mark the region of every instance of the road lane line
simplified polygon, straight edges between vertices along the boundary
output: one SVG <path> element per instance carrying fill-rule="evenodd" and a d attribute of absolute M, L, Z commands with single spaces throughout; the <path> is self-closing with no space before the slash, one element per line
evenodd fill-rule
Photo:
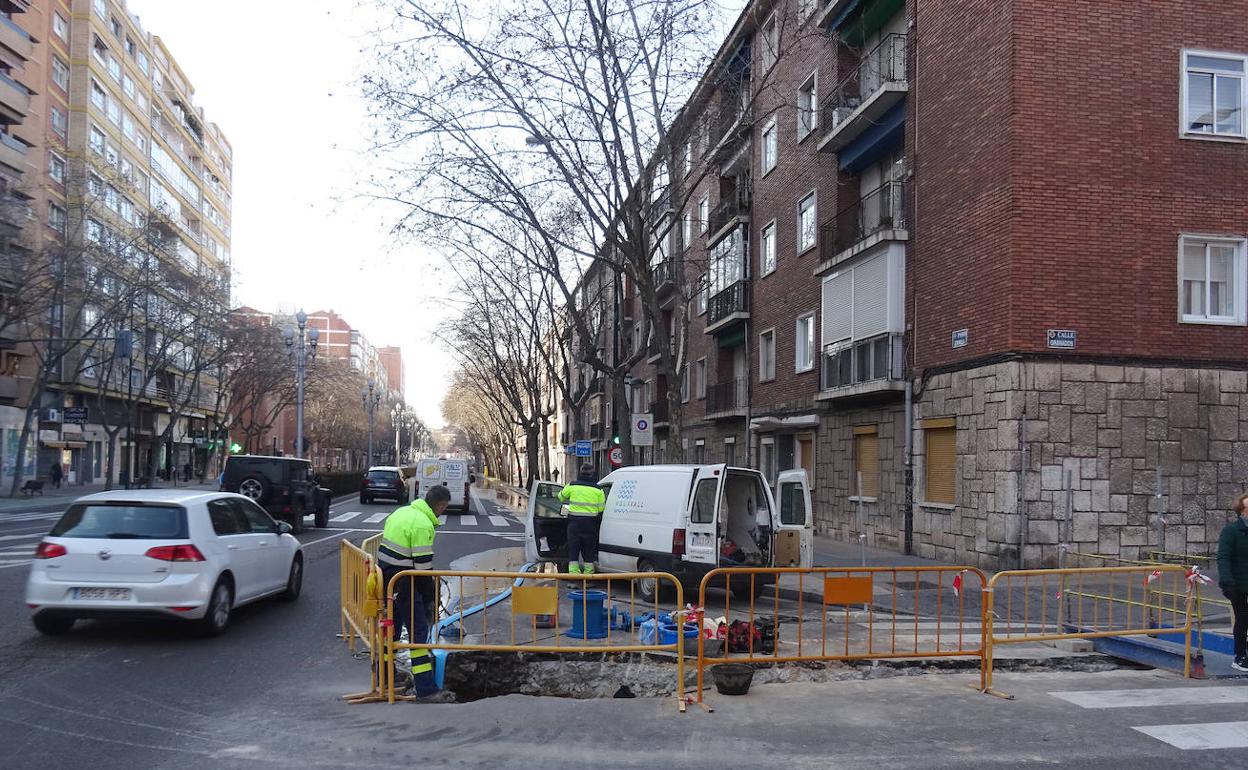
<path fill-rule="evenodd" d="M 503 527 L 509 527 L 510 524 L 509 520 L 502 516 L 494 515 L 490 515 L 489 518 L 490 522 L 496 526 Z"/>
<path fill-rule="evenodd" d="M 1049 692 L 1050 695 L 1086 709 L 1100 709 L 1169 706 L 1248 703 L 1248 688 L 1237 686 L 1212 687 L 1162 688 L 1145 688 L 1118 690 Z"/>
<path fill-rule="evenodd" d="M 364 520 L 363 523 L 379 523 L 383 521 L 389 514 L 388 512 L 384 512 L 380 513 L 374 514 Z"/>
<path fill-rule="evenodd" d="M 40 531 L 27 534 L 17 534 L 0 536 L 0 541 L 4 541 L 42 538 L 47 534 L 46 530 L 40 530 Z"/>
<path fill-rule="evenodd" d="M 300 544 L 304 547 L 306 547 L 335 539 L 342 539 L 342 536 L 348 533 L 357 532 L 366 532 L 371 530 L 349 529 L 337 529 L 333 531 L 338 534 L 331 535 L 312 541 Z"/>
<path fill-rule="evenodd" d="M 363 514 L 361 511 L 351 511 L 331 518 L 330 522 L 340 522 L 347 521 Z"/>
<path fill-rule="evenodd" d="M 1182 750 L 1199 750 L 1241 748 L 1248 747 L 1248 722 L 1223 722 L 1218 723 L 1136 726 L 1131 728 Z"/>

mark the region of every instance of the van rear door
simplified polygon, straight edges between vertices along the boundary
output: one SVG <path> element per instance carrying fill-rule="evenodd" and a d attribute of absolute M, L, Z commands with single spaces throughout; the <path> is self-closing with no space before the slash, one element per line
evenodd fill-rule
<path fill-rule="evenodd" d="M 726 465 L 699 466 L 689 498 L 685 561 L 704 564 L 714 567 L 718 566 L 719 558 L 718 518 L 723 485 L 726 475 Z"/>
<path fill-rule="evenodd" d="M 773 552 L 776 567 L 813 567 L 813 514 L 807 475 L 805 469 L 795 469 L 781 472 L 778 477 L 777 496 L 779 515 L 776 525 L 776 540 Z"/>
<path fill-rule="evenodd" d="M 525 528 L 525 542 L 526 560 L 530 562 L 545 561 L 560 561 L 566 559 L 567 517 L 562 514 L 562 504 L 558 497 L 563 488 L 558 482 L 535 480 L 530 490 Z"/>

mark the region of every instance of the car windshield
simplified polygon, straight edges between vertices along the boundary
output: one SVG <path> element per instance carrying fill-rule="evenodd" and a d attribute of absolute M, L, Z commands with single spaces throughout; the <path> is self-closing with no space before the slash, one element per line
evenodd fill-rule
<path fill-rule="evenodd" d="M 371 481 L 395 481 L 398 477 L 397 473 L 392 471 L 382 471 L 372 470 L 368 472 L 368 479 Z"/>
<path fill-rule="evenodd" d="M 74 538 L 144 539 L 174 540 L 187 539 L 188 533 L 185 508 L 168 505 L 144 505 L 129 503 L 115 504 L 91 504 L 71 506 L 51 530 L 51 536 Z"/>

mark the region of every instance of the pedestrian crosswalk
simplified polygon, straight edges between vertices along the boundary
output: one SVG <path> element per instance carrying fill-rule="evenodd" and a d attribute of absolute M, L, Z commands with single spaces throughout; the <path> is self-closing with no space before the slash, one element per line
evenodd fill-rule
<path fill-rule="evenodd" d="M 452 514 L 438 517 L 444 529 L 458 531 L 469 529 L 488 530 L 494 528 L 511 530 L 519 528 L 520 522 L 511 516 L 503 515 L 475 515 L 471 514 L 457 515 Z M 338 524 L 367 525 L 381 526 L 390 512 L 373 513 L 353 510 L 340 513 L 331 517 L 330 522 Z"/>
<path fill-rule="evenodd" d="M 0 513 L 0 523 L 42 521 L 49 521 L 57 519 L 61 516 L 61 512 L 26 512 L 28 513 L 8 514 Z"/>
<path fill-rule="evenodd" d="M 0 543 L 0 569 L 25 565 L 31 562 L 37 543 L 37 539 L 22 544 Z"/>
<path fill-rule="evenodd" d="M 1219 717 L 1241 713 L 1240 704 L 1248 703 L 1248 687 L 1240 683 L 1198 687 L 1139 688 L 1127 689 L 1049 692 L 1051 696 L 1088 710 L 1152 709 L 1150 715 L 1162 713 L 1171 718 L 1198 719 L 1204 716 Z M 1183 721 L 1174 723 L 1130 725 L 1131 729 L 1182 750 L 1248 749 L 1248 721 L 1213 721 L 1205 722 Z M 1148 720 L 1141 714 L 1140 722 Z M 1138 721 L 1132 717 L 1129 722 Z"/>

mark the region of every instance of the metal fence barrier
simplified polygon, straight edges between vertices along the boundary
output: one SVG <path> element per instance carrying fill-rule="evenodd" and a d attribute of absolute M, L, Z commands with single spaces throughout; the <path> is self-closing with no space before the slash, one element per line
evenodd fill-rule
<path fill-rule="evenodd" d="M 1198 591 L 1198 581 L 1191 579 L 1191 570 L 1177 565 L 1150 564 L 1133 566 L 1018 570 L 995 573 L 984 591 L 985 645 L 983 691 L 1001 695 L 992 689 L 993 653 L 996 645 L 1121 636 L 1152 636 L 1183 633 L 1184 640 L 1184 675 L 1190 676 L 1193 608 Z"/>
<path fill-rule="evenodd" d="M 363 549 L 344 539 L 340 541 L 340 606 L 341 636 L 347 643 L 350 650 L 355 653 L 357 641 L 369 652 L 370 672 L 370 691 L 343 696 L 346 700 L 353 703 L 374 702 L 382 699 L 382 656 L 384 652 L 381 633 L 381 593 L 383 586 L 382 573 L 375 560 Z"/>
<path fill-rule="evenodd" d="M 382 687 L 389 703 L 409 698 L 396 693 L 393 662 L 401 650 L 522 652 L 576 654 L 590 653 L 669 652 L 676 656 L 676 692 L 680 711 L 685 711 L 684 672 L 684 643 L 679 633 L 669 642 L 660 631 L 657 620 L 664 610 L 657 597 L 668 585 L 678 608 L 685 606 L 682 585 L 672 574 L 656 572 L 582 575 L 550 573 L 428 570 L 397 572 L 387 584 L 382 636 L 386 650 L 382 670 Z M 473 609 L 452 615 L 463 625 L 451 634 L 444 633 L 428 641 L 397 641 L 394 626 L 396 589 L 401 580 L 431 577 L 440 591 L 450 588 L 460 604 L 475 603 Z M 431 628 L 443 627 L 443 600 L 434 600 Z M 641 600 L 640 581 L 650 581 L 647 592 L 656 597 L 650 601 Z M 636 622 L 648 611 L 656 622 L 650 628 Z M 503 592 L 510 592 L 509 601 L 498 601 Z M 564 606 L 580 592 L 572 608 Z M 408 618 L 415 608 L 409 604 Z M 600 590 L 601 596 L 586 593 Z"/>
<path fill-rule="evenodd" d="M 697 701 L 710 711 L 703 700 L 705 669 L 716 664 L 962 657 L 981 658 L 981 672 L 985 670 L 981 597 L 987 579 L 980 570 L 969 567 L 864 567 L 860 568 L 724 568 L 711 570 L 700 583 L 699 605 L 706 618 L 723 618 L 724 629 L 717 628 L 714 642 L 700 634 L 697 667 Z"/>

